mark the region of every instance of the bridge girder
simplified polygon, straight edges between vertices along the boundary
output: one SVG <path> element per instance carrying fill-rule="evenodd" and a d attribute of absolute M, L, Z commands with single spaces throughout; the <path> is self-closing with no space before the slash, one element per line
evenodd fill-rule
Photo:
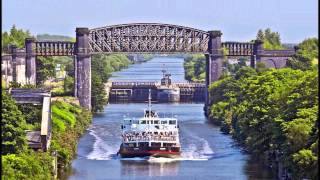
<path fill-rule="evenodd" d="M 127 53 L 135 52 L 139 53 L 143 52 L 154 53 L 206 53 L 208 48 L 209 35 L 208 32 L 192 28 L 181 26 L 167 24 L 147 23 L 135 23 L 133 24 L 124 24 L 92 29 L 89 30 L 89 40 L 90 50 L 92 54 L 99 53 L 122 52 L 129 52 Z"/>

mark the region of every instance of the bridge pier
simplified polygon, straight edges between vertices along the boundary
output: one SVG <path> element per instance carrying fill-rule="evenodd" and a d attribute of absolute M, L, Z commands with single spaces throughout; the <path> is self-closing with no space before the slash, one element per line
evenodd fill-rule
<path fill-rule="evenodd" d="M 9 87 L 9 83 L 12 82 L 13 78 L 12 60 L 12 56 L 10 55 L 3 55 L 2 58 L 1 67 L 2 71 L 1 74 L 2 72 L 2 77 L 5 81 L 6 88 L 7 87 Z"/>
<path fill-rule="evenodd" d="M 221 37 L 222 33 L 219 31 L 209 31 L 208 53 L 207 55 L 206 53 L 206 91 L 205 112 L 207 116 L 208 109 L 210 104 L 209 89 L 208 89 L 211 83 L 218 80 L 222 74 L 222 66 L 223 56 L 221 44 Z"/>
<path fill-rule="evenodd" d="M 75 70 L 75 77 L 76 85 L 75 87 L 77 92 L 75 93 L 79 100 L 81 106 L 84 107 L 89 110 L 91 109 L 91 57 L 89 47 L 89 29 L 87 28 L 77 28 L 76 31 L 76 47 L 75 51 L 76 55 Z"/>
<path fill-rule="evenodd" d="M 26 82 L 27 84 L 36 85 L 36 62 L 35 47 L 34 49 L 35 43 L 35 39 L 33 38 L 27 38 L 25 39 L 26 57 Z"/>
<path fill-rule="evenodd" d="M 13 45 L 12 44 L 10 48 L 11 50 L 13 66 L 13 81 L 14 81 L 23 85 L 26 83 L 26 64 L 25 53 L 22 49 L 18 49 L 17 46 Z"/>
<path fill-rule="evenodd" d="M 250 65 L 253 69 L 254 68 L 256 67 L 256 63 L 261 61 L 261 56 L 263 53 L 263 41 L 259 40 L 255 40 L 254 43 L 253 48 L 253 52 L 250 59 Z"/>

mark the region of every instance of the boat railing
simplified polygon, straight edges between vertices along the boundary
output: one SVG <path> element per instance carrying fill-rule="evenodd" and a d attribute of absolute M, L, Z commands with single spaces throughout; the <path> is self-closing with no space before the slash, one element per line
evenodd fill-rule
<path fill-rule="evenodd" d="M 131 135 L 123 135 L 123 141 L 126 142 L 143 141 L 175 141 L 177 140 L 177 136 L 175 135 L 169 135 L 165 136 L 157 135 L 141 136 L 137 135 L 139 136 Z"/>

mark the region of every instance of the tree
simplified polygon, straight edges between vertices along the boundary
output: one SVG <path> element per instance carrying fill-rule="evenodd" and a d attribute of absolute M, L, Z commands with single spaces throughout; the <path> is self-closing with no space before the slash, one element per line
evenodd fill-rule
<path fill-rule="evenodd" d="M 14 26 L 10 29 L 10 33 L 6 32 L 3 32 L 2 35 L 2 48 L 3 50 L 9 52 L 6 50 L 8 50 L 7 48 L 9 44 L 15 45 L 19 48 L 23 48 L 25 43 L 25 38 L 27 38 L 32 37 L 32 36 L 28 30 L 24 31 L 23 29 L 17 29 L 15 25 L 12 25 Z"/>
<path fill-rule="evenodd" d="M 267 28 L 263 33 L 263 30 L 259 29 L 256 37 L 258 41 L 259 40 L 260 40 L 264 41 L 264 45 L 263 43 L 264 49 L 283 49 L 281 42 L 280 34 L 277 32 L 272 32 L 270 28 Z"/>
<path fill-rule="evenodd" d="M 266 71 L 269 69 L 265 67 L 267 66 L 262 62 L 257 62 L 256 65 L 257 72 L 261 72 Z"/>
<path fill-rule="evenodd" d="M 64 92 L 67 93 L 73 93 L 74 91 L 74 78 L 69 76 L 67 76 L 64 80 Z"/>
<path fill-rule="evenodd" d="M 209 116 L 212 121 L 221 125 L 221 129 L 225 132 L 231 133 L 239 142 L 245 146 L 248 151 L 272 162 L 267 163 L 275 163 L 274 157 L 270 155 L 280 152 L 280 162 L 293 173 L 293 177 L 317 179 L 317 165 L 318 123 L 318 74 L 317 69 L 304 71 L 287 68 L 279 69 L 272 69 L 256 72 L 253 68 L 243 67 L 238 70 L 234 76 L 228 76 L 211 84 L 209 89 L 210 107 L 210 112 Z"/>
<path fill-rule="evenodd" d="M 311 69 L 314 64 L 317 64 L 318 60 L 318 39 L 316 38 L 308 38 L 299 44 L 297 48 L 299 48 L 298 49 L 294 56 L 288 59 L 287 64 L 287 66 L 293 68 L 293 69 L 297 69 L 306 70 Z"/>
<path fill-rule="evenodd" d="M 26 148 L 26 139 L 25 135 L 24 128 L 26 124 L 25 120 L 21 112 L 12 97 L 4 91 L 2 91 L 2 123 L 1 127 L 2 145 L 2 154 L 17 153 L 21 151 Z"/>
<path fill-rule="evenodd" d="M 37 106 L 28 104 L 19 104 L 18 107 L 19 109 L 22 113 L 27 124 L 28 128 L 28 130 L 40 130 L 41 124 L 42 111 L 42 107 L 41 106 Z"/>
<path fill-rule="evenodd" d="M 38 85 L 42 84 L 51 77 L 55 77 L 55 68 L 56 64 L 53 57 L 38 57 L 36 63 L 37 67 L 36 74 L 37 79 L 36 77 L 37 83 Z"/>
<path fill-rule="evenodd" d="M 111 55 L 96 55 L 92 57 L 91 67 L 92 72 L 91 77 L 92 75 L 92 94 L 91 99 L 92 111 L 95 112 L 102 111 L 104 106 L 107 102 L 105 88 L 104 83 L 106 83 L 111 75 L 112 72 L 120 70 L 120 69 L 128 67 L 128 66 L 131 62 L 125 55 L 119 54 L 115 54 Z"/>
<path fill-rule="evenodd" d="M 302 179 L 307 178 L 318 179 L 318 174 L 317 169 L 318 163 L 317 161 L 318 159 L 316 155 L 312 153 L 312 151 L 307 149 L 303 149 L 298 152 L 294 154 L 293 153 L 294 168 L 296 177 Z"/>
<path fill-rule="evenodd" d="M 92 75 L 92 93 L 91 97 L 92 111 L 95 112 L 102 111 L 104 107 L 104 106 L 107 102 L 105 89 L 104 84 L 102 81 L 101 77 L 98 76 L 96 72 L 93 72 Z"/>
<path fill-rule="evenodd" d="M 258 40 L 262 40 L 263 41 L 265 39 L 263 30 L 259 29 L 259 31 L 258 31 L 256 39 Z"/>
<path fill-rule="evenodd" d="M 30 151 L 22 153 L 6 155 L 2 157 L 2 179 L 40 179 L 38 180 L 45 179 L 52 179 L 52 158 L 47 151 L 46 153 L 43 152 L 38 152 L 40 153 Z"/>
<path fill-rule="evenodd" d="M 201 54 L 198 54 L 185 58 L 184 64 L 185 74 L 185 78 L 190 81 L 200 82 L 204 82 L 205 80 L 205 65 L 206 65 L 205 61 L 205 57 Z"/>

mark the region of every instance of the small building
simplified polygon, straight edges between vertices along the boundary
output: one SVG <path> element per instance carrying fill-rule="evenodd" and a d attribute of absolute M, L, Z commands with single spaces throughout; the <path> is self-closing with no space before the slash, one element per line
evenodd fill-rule
<path fill-rule="evenodd" d="M 51 117 L 51 95 L 50 91 L 39 89 L 10 89 L 9 92 L 11 95 L 16 101 L 19 104 L 42 105 L 41 125 L 41 129 L 37 131 L 33 131 L 29 130 L 26 131 L 27 142 L 30 148 L 35 149 L 33 150 L 38 150 L 40 149 L 44 151 L 47 151 L 50 146 L 51 140 L 51 136 L 52 132 L 51 130 L 52 126 Z"/>

